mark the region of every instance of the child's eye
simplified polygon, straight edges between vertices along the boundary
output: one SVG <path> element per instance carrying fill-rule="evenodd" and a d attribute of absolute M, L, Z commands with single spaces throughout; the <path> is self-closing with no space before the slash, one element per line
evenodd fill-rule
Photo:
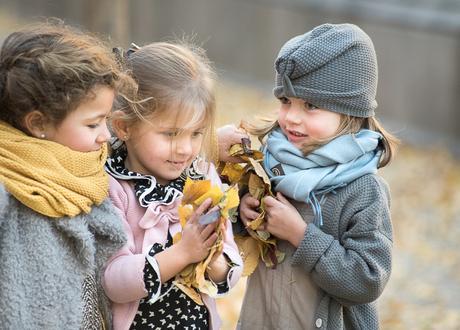
<path fill-rule="evenodd" d="M 204 133 L 201 131 L 196 131 L 194 132 L 193 133 L 193 137 L 199 137 L 203 135 Z"/>
<path fill-rule="evenodd" d="M 290 100 L 286 97 L 280 97 L 279 100 L 282 104 L 289 104 L 290 102 Z"/>
<path fill-rule="evenodd" d="M 320 108 L 308 102 L 305 102 L 305 108 L 308 110 L 315 110 Z"/>
<path fill-rule="evenodd" d="M 166 131 L 162 133 L 164 134 L 164 135 L 168 137 L 171 137 L 172 138 L 177 136 L 178 135 L 178 131 Z"/>
<path fill-rule="evenodd" d="M 90 127 L 88 128 L 94 129 L 100 126 L 98 125 L 100 124 L 90 124 L 86 126 Z"/>

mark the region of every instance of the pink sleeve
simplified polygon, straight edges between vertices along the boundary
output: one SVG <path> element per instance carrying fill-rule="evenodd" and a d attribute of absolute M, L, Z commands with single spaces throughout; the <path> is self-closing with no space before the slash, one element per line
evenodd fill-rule
<path fill-rule="evenodd" d="M 239 251 L 233 237 L 232 226 L 231 222 L 227 218 L 227 228 L 225 237 L 224 242 L 224 247 L 223 251 L 227 256 L 235 265 L 235 266 L 231 268 L 227 276 L 227 281 L 230 289 L 236 285 L 242 274 L 243 268 L 243 262 L 239 253 Z"/>
<path fill-rule="evenodd" d="M 138 300 L 147 295 L 143 278 L 143 272 L 145 264 L 145 256 L 142 254 L 135 254 L 134 235 L 128 220 L 129 201 L 127 193 L 120 184 L 114 178 L 110 177 L 110 187 L 109 193 L 113 203 L 120 211 L 123 221 L 123 225 L 128 238 L 125 246 L 110 258 L 106 266 L 102 283 L 107 296 L 113 301 L 119 303 L 125 303 Z"/>

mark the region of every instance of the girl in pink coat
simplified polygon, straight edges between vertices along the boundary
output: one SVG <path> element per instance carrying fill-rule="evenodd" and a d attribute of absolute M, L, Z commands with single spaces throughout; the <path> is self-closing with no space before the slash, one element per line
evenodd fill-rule
<path fill-rule="evenodd" d="M 205 294 L 201 294 L 204 305 L 197 304 L 173 283 L 175 276 L 187 266 L 204 260 L 217 237 L 214 224 L 203 225 L 198 222 L 199 217 L 206 212 L 212 202 L 209 198 L 193 214 L 182 232 L 182 239 L 176 244 L 172 245 L 172 237 L 182 229 L 179 222 L 178 211 L 185 181 L 188 177 L 195 180 L 208 179 L 217 185 L 221 184 L 214 167 L 202 157 L 210 153 L 215 114 L 214 86 L 214 74 L 203 52 L 195 47 L 174 43 L 161 42 L 131 49 L 121 58 L 138 84 L 135 101 L 120 97 L 112 119 L 112 128 L 117 137 L 113 152 L 106 165 L 106 169 L 111 176 L 110 185 L 110 195 L 116 207 L 121 211 L 129 242 L 107 263 L 103 283 L 104 288 L 112 303 L 114 329 L 220 329 L 220 322 L 214 300 Z M 242 269 L 242 262 L 233 238 L 232 227 L 227 219 L 223 252 L 212 261 L 206 276 L 218 285 L 218 296 L 226 293 L 238 282 Z"/>

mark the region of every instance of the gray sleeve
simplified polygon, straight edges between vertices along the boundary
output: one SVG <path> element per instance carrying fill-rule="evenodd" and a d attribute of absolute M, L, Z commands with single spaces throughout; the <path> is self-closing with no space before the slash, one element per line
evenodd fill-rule
<path fill-rule="evenodd" d="M 344 305 L 351 305 L 368 303 L 377 299 L 382 292 L 389 278 L 391 271 L 392 239 L 391 224 L 389 208 L 389 196 L 386 186 L 372 178 L 367 178 L 360 187 L 353 187 L 353 193 L 349 194 L 347 200 L 342 204 L 342 208 L 346 208 L 346 212 L 337 212 L 336 214 L 346 215 L 346 219 L 340 219 L 341 225 L 345 230 L 337 239 L 321 230 L 313 224 L 309 224 L 303 240 L 293 256 L 293 266 L 301 267 L 312 276 L 315 283 L 330 295 Z"/>
<path fill-rule="evenodd" d="M 7 211 L 8 198 L 8 194 L 2 184 L 0 184 L 0 225 L 2 225 L 3 221 L 6 220 Z"/>

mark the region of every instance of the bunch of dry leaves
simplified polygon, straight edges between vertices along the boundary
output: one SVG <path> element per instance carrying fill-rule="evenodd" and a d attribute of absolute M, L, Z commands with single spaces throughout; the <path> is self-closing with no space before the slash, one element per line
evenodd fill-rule
<path fill-rule="evenodd" d="M 262 152 L 250 148 L 250 141 L 247 139 L 242 139 L 242 143 L 233 145 L 230 149 L 229 154 L 235 157 L 239 157 L 244 163 L 220 163 L 218 167 L 218 171 L 223 181 L 233 185 L 237 184 L 242 193 L 247 192 L 253 197 L 260 201 L 259 216 L 252 221 L 248 222 L 246 228 L 249 236 L 244 236 L 236 235 L 235 240 L 238 246 L 244 262 L 243 276 L 247 276 L 253 273 L 261 258 L 267 267 L 273 268 L 284 259 L 284 253 L 278 250 L 276 238 L 271 235 L 268 231 L 264 230 L 265 216 L 263 197 L 269 195 L 273 196 L 270 181 L 261 164 L 263 157 Z"/>
<path fill-rule="evenodd" d="M 211 248 L 207 258 L 201 262 L 189 265 L 176 276 L 174 283 L 178 287 L 198 304 L 204 305 L 199 292 L 205 293 L 212 297 L 217 296 L 217 285 L 211 279 L 206 276 L 206 271 L 214 257 L 222 254 L 225 226 L 225 222 L 233 216 L 239 203 L 237 186 L 230 186 L 224 192 L 218 185 L 212 185 L 210 180 L 195 180 L 187 179 L 184 188 L 182 201 L 179 207 L 179 213 L 180 223 L 183 229 L 193 213 L 206 199 L 211 198 L 212 202 L 211 211 L 199 219 L 200 223 L 207 224 L 216 221 L 216 227 L 217 239 L 215 243 Z M 181 231 L 173 237 L 173 244 L 177 244 L 181 239 Z"/>

